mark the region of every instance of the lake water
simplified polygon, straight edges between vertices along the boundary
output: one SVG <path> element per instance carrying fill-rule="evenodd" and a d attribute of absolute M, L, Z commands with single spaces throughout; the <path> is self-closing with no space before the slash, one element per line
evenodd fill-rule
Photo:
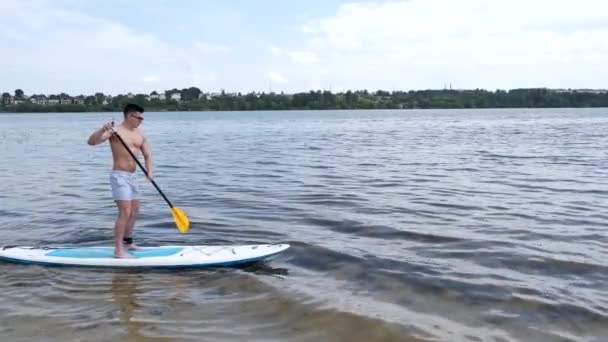
<path fill-rule="evenodd" d="M 608 109 L 520 109 L 506 110 L 339 111 L 146 113 L 143 127 L 153 148 L 156 166 L 155 179 L 168 197 L 188 214 L 192 223 L 189 233 L 180 235 L 161 196 L 140 176 L 144 202 L 134 238 L 142 245 L 288 243 L 293 247 L 271 262 L 242 268 L 165 271 L 132 271 L 82 268 L 52 268 L 0 262 L 0 341 L 224 341 L 608 341 L 608 132 Z M 69 114 L 0 114 L 0 232 L 3 245 L 112 245 L 112 228 L 116 213 L 107 181 L 111 164 L 108 145 L 87 146 L 88 135 L 113 116 L 119 122 L 122 113 Z"/>

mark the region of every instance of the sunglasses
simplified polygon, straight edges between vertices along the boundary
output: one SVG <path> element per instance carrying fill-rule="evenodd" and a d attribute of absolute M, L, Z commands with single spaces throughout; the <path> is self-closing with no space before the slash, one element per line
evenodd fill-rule
<path fill-rule="evenodd" d="M 130 114 L 131 116 L 137 119 L 141 122 L 145 119 L 143 117 L 132 114 Z"/>

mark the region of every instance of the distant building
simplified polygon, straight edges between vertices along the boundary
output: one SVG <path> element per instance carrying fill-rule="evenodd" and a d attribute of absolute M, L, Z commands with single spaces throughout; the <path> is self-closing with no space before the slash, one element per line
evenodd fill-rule
<path fill-rule="evenodd" d="M 599 94 L 604 94 L 608 93 L 608 89 L 565 89 L 562 88 L 558 89 L 553 89 L 554 92 L 559 93 L 580 93 Z"/>
<path fill-rule="evenodd" d="M 181 94 L 179 93 L 174 93 L 171 95 L 171 99 L 173 100 L 180 101 L 181 99 Z"/>
<path fill-rule="evenodd" d="M 15 102 L 15 100 L 13 96 L 8 96 L 10 97 L 4 97 L 2 98 L 3 104 L 8 105 L 14 104 Z"/>
<path fill-rule="evenodd" d="M 608 90 L 606 89 L 580 89 L 575 92 L 589 93 L 596 94 L 604 94 L 608 93 Z"/>
<path fill-rule="evenodd" d="M 31 103 L 41 105 L 48 105 L 49 103 L 49 102 L 48 98 L 44 95 L 32 95 L 29 99 Z"/>

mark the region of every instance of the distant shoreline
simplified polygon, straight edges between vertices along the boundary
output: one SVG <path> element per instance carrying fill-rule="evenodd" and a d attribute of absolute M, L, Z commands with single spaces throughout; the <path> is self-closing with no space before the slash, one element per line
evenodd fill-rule
<path fill-rule="evenodd" d="M 604 107 L 498 107 L 476 108 L 414 108 L 394 109 L 388 108 L 366 109 L 280 109 L 258 110 L 166 110 L 146 109 L 146 113 L 155 112 L 164 112 L 168 113 L 173 112 L 211 113 L 216 112 L 301 112 L 328 111 L 326 112 L 336 111 L 419 111 L 442 110 L 466 111 L 467 110 L 512 110 L 517 109 L 526 110 L 541 109 L 545 110 L 558 109 L 608 109 L 608 105 Z M 109 113 L 122 113 L 122 110 L 118 110 L 114 111 L 71 111 L 53 112 L 49 111 L 45 112 L 26 112 L 0 111 L 0 115 L 5 114 L 38 114 L 42 115 L 47 114 L 66 114 Z"/>
<path fill-rule="evenodd" d="M 112 96 L 99 93 L 94 96 L 82 96 L 72 97 L 66 94 L 48 96 L 44 95 L 25 96 L 22 90 L 16 90 L 14 96 L 4 92 L 0 106 L 0 112 L 54 112 L 58 113 L 75 112 L 121 112 L 126 103 L 135 103 L 141 105 L 148 111 L 237 111 L 310 110 L 360 110 L 383 109 L 479 109 L 502 108 L 601 108 L 608 107 L 608 90 L 557 90 L 538 88 L 488 91 L 479 89 L 473 90 L 450 90 L 385 91 L 379 90 L 375 92 L 362 91 L 334 93 L 327 91 L 313 91 L 293 94 L 259 93 L 242 94 L 238 93 L 202 93 L 197 87 L 180 90 L 175 89 L 164 94 L 132 94 Z"/>

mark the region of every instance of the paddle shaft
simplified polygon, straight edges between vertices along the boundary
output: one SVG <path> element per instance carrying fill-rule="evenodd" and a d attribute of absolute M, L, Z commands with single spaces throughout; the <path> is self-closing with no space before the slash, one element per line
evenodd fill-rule
<path fill-rule="evenodd" d="M 152 178 L 148 177 L 148 173 L 144 166 L 143 166 L 121 137 L 116 131 L 112 129 L 113 134 L 117 137 L 122 144 L 136 162 L 137 164 L 148 178 L 167 203 L 171 209 L 172 207 L 173 209 L 173 205 L 161 190 L 154 180 Z"/>

